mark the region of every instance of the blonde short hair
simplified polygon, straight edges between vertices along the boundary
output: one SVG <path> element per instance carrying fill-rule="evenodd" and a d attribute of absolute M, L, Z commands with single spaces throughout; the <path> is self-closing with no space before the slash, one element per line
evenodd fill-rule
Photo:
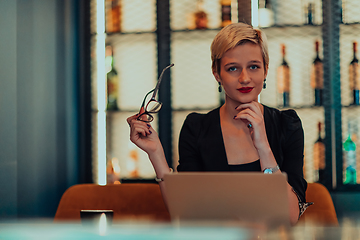
<path fill-rule="evenodd" d="M 215 37 L 211 45 L 212 71 L 216 73 L 220 74 L 220 61 L 224 54 L 229 50 L 234 48 L 239 45 L 249 42 L 256 44 L 260 46 L 263 59 L 264 63 L 265 72 L 267 72 L 268 67 L 269 63 L 269 57 L 267 44 L 267 40 L 265 35 L 260 29 L 255 29 L 250 25 L 243 23 L 233 23 L 223 28 Z"/>

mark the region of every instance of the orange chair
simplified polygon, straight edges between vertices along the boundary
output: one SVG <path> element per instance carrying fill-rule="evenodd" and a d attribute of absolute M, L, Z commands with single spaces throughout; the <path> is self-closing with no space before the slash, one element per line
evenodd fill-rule
<path fill-rule="evenodd" d="M 170 221 L 170 215 L 164 203 L 158 184 L 148 183 L 130 183 L 126 184 L 113 184 L 102 186 L 95 184 L 81 184 L 75 185 L 67 189 L 60 200 L 57 211 L 54 218 L 54 222 L 65 221 L 80 221 L 80 210 L 113 210 L 113 220 L 137 219 L 140 220 L 165 221 Z"/>
<path fill-rule="evenodd" d="M 299 224 L 309 223 L 317 225 L 328 226 L 337 226 L 339 225 L 333 202 L 331 196 L 329 192 L 325 186 L 319 183 L 308 183 L 306 194 L 306 201 L 315 203 L 308 207 L 304 213 L 299 220 Z"/>

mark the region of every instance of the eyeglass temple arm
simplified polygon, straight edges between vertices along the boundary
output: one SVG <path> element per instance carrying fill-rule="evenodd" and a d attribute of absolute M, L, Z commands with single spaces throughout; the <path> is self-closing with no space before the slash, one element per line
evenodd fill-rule
<path fill-rule="evenodd" d="M 159 88 L 163 75 L 165 71 L 175 65 L 173 64 L 170 65 L 166 67 L 162 70 L 162 73 L 161 73 L 156 86 L 154 89 L 154 91 L 151 99 L 155 99 L 155 97 Z"/>
<path fill-rule="evenodd" d="M 155 90 L 155 88 L 153 89 L 147 93 L 143 100 L 141 107 L 144 107 L 145 105 L 145 103 L 147 96 Z"/>

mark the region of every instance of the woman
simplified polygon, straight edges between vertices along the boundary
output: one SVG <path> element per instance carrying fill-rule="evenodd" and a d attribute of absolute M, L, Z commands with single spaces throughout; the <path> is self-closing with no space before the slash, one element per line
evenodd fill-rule
<path fill-rule="evenodd" d="M 187 116 L 181 131 L 179 141 L 179 162 L 178 171 L 261 171 L 268 173 L 280 174 L 285 171 L 288 176 L 288 192 L 290 216 L 291 223 L 295 224 L 307 206 L 305 202 L 305 193 L 307 186 L 302 173 L 303 161 L 304 138 L 301 122 L 294 110 L 281 111 L 263 105 L 258 102 L 258 96 L 264 87 L 268 70 L 269 60 L 266 38 L 262 32 L 244 23 L 233 23 L 224 28 L 216 35 L 211 46 L 212 66 L 213 75 L 219 84 L 219 91 L 225 90 L 225 103 L 219 108 L 213 110 L 206 114 L 191 113 Z M 162 177 L 172 171 L 167 164 L 162 146 L 157 134 L 150 124 L 137 120 L 138 116 L 144 112 L 143 107 L 138 114 L 130 117 L 127 120 L 131 128 L 130 135 L 130 140 L 147 153 L 156 173 L 166 204 L 166 199 Z"/>

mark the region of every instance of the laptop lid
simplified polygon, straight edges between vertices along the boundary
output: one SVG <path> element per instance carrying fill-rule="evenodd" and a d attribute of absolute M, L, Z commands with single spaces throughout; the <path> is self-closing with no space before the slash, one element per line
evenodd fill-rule
<path fill-rule="evenodd" d="M 287 177 L 285 173 L 281 174 L 265 174 L 258 172 L 183 172 L 179 173 L 165 174 L 164 178 L 168 207 L 172 221 L 238 221 L 265 224 L 268 225 L 289 225 L 289 216 L 287 186 Z"/>

